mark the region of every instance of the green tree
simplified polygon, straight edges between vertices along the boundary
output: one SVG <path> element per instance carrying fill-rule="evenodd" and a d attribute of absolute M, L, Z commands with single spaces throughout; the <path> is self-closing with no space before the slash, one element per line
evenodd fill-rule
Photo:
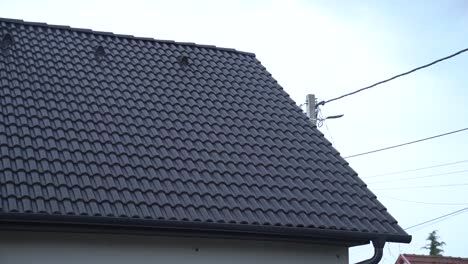
<path fill-rule="evenodd" d="M 437 230 L 435 230 L 430 233 L 426 240 L 430 241 L 429 242 L 423 249 L 429 249 L 429 255 L 434 256 L 441 256 L 444 251 L 442 248 L 446 243 L 444 242 L 440 242 L 439 239 L 440 238 L 437 234 Z"/>

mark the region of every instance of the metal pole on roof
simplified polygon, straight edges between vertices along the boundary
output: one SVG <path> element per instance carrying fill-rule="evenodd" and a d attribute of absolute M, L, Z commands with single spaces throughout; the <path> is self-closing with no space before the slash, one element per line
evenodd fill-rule
<path fill-rule="evenodd" d="M 316 108 L 316 99 L 314 94 L 308 94 L 306 97 L 306 111 L 307 115 L 314 126 L 315 126 L 317 121 Z"/>

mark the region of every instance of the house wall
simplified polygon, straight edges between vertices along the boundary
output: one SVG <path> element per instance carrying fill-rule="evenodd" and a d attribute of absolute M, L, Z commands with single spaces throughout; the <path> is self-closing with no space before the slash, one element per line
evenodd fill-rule
<path fill-rule="evenodd" d="M 281 264 L 318 263 L 325 264 L 348 263 L 348 249 L 344 247 L 326 246 L 287 242 L 270 242 L 266 241 L 219 239 L 197 238 L 187 238 L 99 234 L 35 232 L 0 231 L 0 264 L 22 264 L 26 263 L 43 264 L 81 264 L 85 263 L 114 264 L 171 263 L 210 264 L 237 264 L 241 263 L 274 264 Z"/>

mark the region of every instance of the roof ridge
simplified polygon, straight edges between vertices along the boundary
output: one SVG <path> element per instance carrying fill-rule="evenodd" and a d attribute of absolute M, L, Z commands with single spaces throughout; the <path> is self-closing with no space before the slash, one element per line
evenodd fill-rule
<path fill-rule="evenodd" d="M 98 31 L 94 30 L 85 28 L 72 27 L 65 25 L 58 25 L 50 24 L 43 22 L 39 22 L 25 21 L 21 19 L 16 19 L 0 17 L 0 22 L 5 22 L 21 24 L 25 25 L 45 27 L 58 29 L 62 29 L 81 32 L 94 34 L 101 35 L 132 39 L 136 40 L 140 40 L 156 42 L 170 44 L 188 46 L 203 48 L 208 49 L 212 49 L 229 52 L 237 53 L 246 55 L 256 57 L 255 53 L 237 50 L 232 48 L 219 47 L 214 45 L 200 44 L 195 43 L 191 42 L 179 42 L 171 40 L 167 40 L 157 39 L 149 37 L 140 37 L 131 35 L 112 33 L 114 32 Z"/>

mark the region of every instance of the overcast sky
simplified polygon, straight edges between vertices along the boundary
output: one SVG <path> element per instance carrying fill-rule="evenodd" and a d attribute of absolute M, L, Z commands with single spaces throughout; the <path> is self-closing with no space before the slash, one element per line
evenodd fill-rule
<path fill-rule="evenodd" d="M 461 0 L 433 1 L 257 1 L 138 1 L 42 1 L 0 0 L 0 17 L 14 18 L 139 36 L 216 45 L 255 53 L 259 59 L 298 104 L 304 103 L 306 94 L 313 93 L 320 99 L 328 99 L 354 90 L 468 47 L 468 1 Z M 468 127 L 468 53 L 408 76 L 341 100 L 327 104 L 321 108 L 324 115 L 344 114 L 344 118 L 327 121 L 328 130 L 323 126 L 321 130 L 343 156 L 354 154 Z M 365 179 L 369 186 L 404 228 L 468 206 L 468 186 L 379 190 L 381 189 L 468 183 L 468 172 L 443 175 L 410 180 L 394 181 L 400 179 L 468 170 L 468 162 L 449 166 Z M 349 163 L 362 177 L 464 160 L 468 160 L 468 131 L 392 150 L 348 159 Z M 422 248 L 429 232 L 436 228 L 445 244 L 445 255 L 468 257 L 468 212 L 434 224 L 410 230 L 413 240 L 411 244 L 393 244 L 385 249 L 383 263 L 394 263 L 399 253 L 428 254 Z M 350 263 L 369 258 L 373 254 L 371 245 L 351 249 Z M 422 204 L 417 202 L 457 204 L 453 205 Z"/>

